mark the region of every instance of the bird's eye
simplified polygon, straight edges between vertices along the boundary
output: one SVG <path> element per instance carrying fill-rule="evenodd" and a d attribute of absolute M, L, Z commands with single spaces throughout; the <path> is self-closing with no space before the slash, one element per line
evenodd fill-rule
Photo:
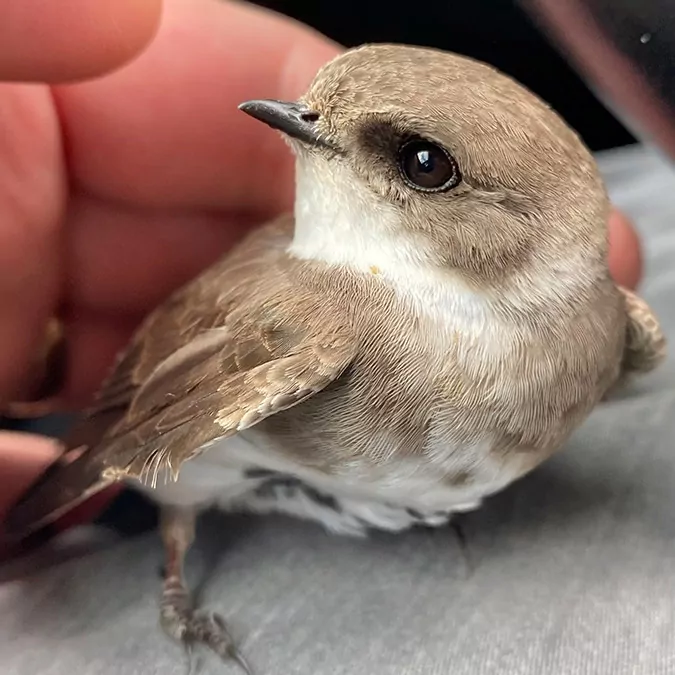
<path fill-rule="evenodd" d="M 411 187 L 419 191 L 430 192 L 437 192 L 444 191 L 456 186 L 461 180 L 459 169 L 454 159 L 440 146 L 425 140 L 413 140 L 405 143 L 400 147 L 398 155 L 399 170 L 405 182 Z"/>

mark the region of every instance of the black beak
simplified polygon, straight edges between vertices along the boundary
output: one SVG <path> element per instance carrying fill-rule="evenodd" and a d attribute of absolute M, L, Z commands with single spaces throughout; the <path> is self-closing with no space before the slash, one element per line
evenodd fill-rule
<path fill-rule="evenodd" d="M 242 103 L 238 106 L 240 110 L 275 129 L 282 131 L 290 137 L 297 139 L 311 145 L 326 145 L 319 137 L 316 125 L 319 115 L 302 104 L 294 102 L 286 102 L 275 100 L 253 100 Z"/>

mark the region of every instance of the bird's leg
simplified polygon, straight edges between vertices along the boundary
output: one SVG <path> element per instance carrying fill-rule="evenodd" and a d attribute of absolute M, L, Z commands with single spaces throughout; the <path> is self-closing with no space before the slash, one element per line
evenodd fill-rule
<path fill-rule="evenodd" d="M 251 675 L 251 670 L 231 638 L 224 619 L 215 613 L 196 611 L 184 577 L 184 558 L 194 539 L 196 514 L 193 510 L 177 507 L 163 507 L 160 518 L 160 530 L 165 549 L 166 563 L 160 609 L 160 622 L 163 629 L 170 637 L 184 646 L 190 655 L 193 647 L 198 644 L 208 647 L 225 661 L 232 660 L 236 661 L 248 675 Z"/>

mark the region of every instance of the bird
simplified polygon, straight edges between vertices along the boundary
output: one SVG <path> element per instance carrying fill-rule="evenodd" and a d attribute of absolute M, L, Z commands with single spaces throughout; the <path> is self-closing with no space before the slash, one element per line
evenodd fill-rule
<path fill-rule="evenodd" d="M 362 536 L 373 530 L 400 532 L 416 526 L 440 527 L 516 481 L 553 455 L 615 386 L 662 363 L 667 343 L 654 312 L 638 294 L 613 282 L 607 262 L 609 199 L 595 160 L 581 139 L 550 106 L 515 80 L 484 62 L 435 48 L 383 43 L 350 48 L 321 67 L 304 95 L 296 100 L 256 99 L 240 104 L 242 113 L 277 130 L 295 158 L 295 208 L 250 232 L 239 244 L 150 313 L 115 362 L 94 401 L 66 439 L 62 456 L 26 491 L 10 511 L 6 525 L 11 537 L 26 537 L 110 484 L 123 482 L 150 496 L 158 505 L 166 560 L 159 614 L 163 629 L 184 646 L 203 644 L 225 659 L 242 659 L 220 615 L 194 607 L 183 573 L 184 559 L 194 540 L 196 518 L 207 508 L 286 514 L 317 522 L 335 534 Z"/>

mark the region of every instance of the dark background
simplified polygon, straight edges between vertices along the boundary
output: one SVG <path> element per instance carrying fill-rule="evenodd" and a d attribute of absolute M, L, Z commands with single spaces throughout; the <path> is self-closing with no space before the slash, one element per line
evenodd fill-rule
<path fill-rule="evenodd" d="M 492 64 L 527 86 L 552 105 L 583 138 L 593 151 L 634 143 L 634 138 L 599 102 L 526 14 L 511 0 L 256 0 L 255 4 L 268 7 L 306 23 L 345 46 L 352 46 L 366 42 L 396 42 L 441 48 L 473 57 Z"/>

